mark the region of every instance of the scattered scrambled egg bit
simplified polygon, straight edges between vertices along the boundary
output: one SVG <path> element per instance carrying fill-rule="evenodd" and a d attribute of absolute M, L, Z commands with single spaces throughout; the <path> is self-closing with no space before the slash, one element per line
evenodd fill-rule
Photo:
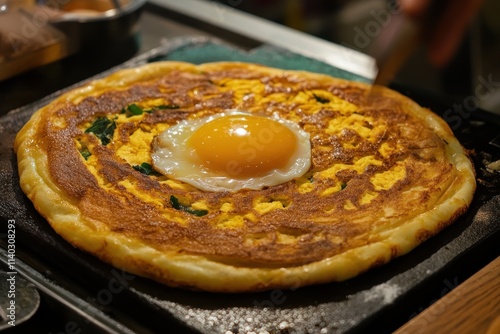
<path fill-rule="evenodd" d="M 95 121 L 82 124 L 81 128 L 84 134 L 93 133 L 105 146 L 111 143 L 117 157 L 146 174 L 154 173 L 152 157 L 152 141 L 171 127 L 167 123 L 148 124 L 140 123 L 148 114 L 158 109 L 172 109 L 179 108 L 161 99 L 155 99 L 130 104 L 116 114 L 99 117 Z M 334 95 L 328 91 L 320 90 L 302 91 L 296 94 L 275 93 L 264 95 L 266 85 L 258 80 L 233 80 L 222 80 L 217 83 L 221 90 L 235 90 L 234 99 L 240 106 L 251 95 L 254 100 L 255 108 L 262 108 L 263 105 L 281 103 L 299 106 L 301 114 L 313 114 L 325 108 L 335 110 L 340 113 L 330 120 L 325 131 L 331 135 L 341 135 L 347 129 L 355 132 L 365 140 L 374 143 L 381 134 L 383 127 L 377 129 L 370 126 L 373 120 L 361 114 L 357 106 Z M 337 179 L 336 173 L 346 170 L 353 170 L 360 174 L 370 165 L 380 166 L 384 163 L 372 155 L 358 158 L 351 164 L 338 163 L 322 171 L 313 171 L 294 177 L 298 193 L 304 194 L 316 190 L 317 184 L 314 179 L 334 179 L 335 183 L 319 192 L 319 196 L 331 196 L 343 190 L 347 185 Z M 370 179 L 374 190 L 363 193 L 356 203 L 362 205 L 368 204 L 379 195 L 379 191 L 387 190 L 406 177 L 406 170 L 401 166 L 396 166 L 389 170 L 376 174 Z M 233 228 L 242 226 L 246 220 L 256 219 L 252 214 L 244 216 L 232 214 L 233 205 L 229 200 L 220 204 L 217 227 Z M 90 140 L 84 135 L 79 138 L 75 144 L 91 172 L 102 186 L 106 187 L 104 180 L 99 176 L 96 158 L 91 155 L 96 140 Z M 287 198 L 256 198 L 253 203 L 254 212 L 263 215 L 272 211 L 286 209 L 290 204 Z M 166 184 L 173 189 L 195 191 L 197 187 L 182 180 L 164 177 L 158 178 L 159 182 Z M 196 211 L 207 211 L 211 210 L 206 203 L 201 201 L 193 203 L 183 204 L 187 199 L 181 199 L 180 205 Z M 378 153 L 384 158 L 399 149 L 383 142 Z M 139 194 L 144 201 L 160 206 L 166 205 L 160 200 L 147 194 Z M 134 180 L 127 179 L 118 184 L 134 194 Z M 343 209 L 352 210 L 357 206 L 348 199 Z M 354 143 L 344 142 L 344 148 L 356 148 Z M 120 131 L 112 131 L 123 126 L 128 129 L 125 135 Z M 291 119 L 299 117 L 294 109 L 289 113 Z"/>

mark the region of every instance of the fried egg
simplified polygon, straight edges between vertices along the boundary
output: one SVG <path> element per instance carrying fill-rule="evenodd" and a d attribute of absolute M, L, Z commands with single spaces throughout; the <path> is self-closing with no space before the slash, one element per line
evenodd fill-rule
<path fill-rule="evenodd" d="M 204 191 L 237 191 L 241 189 L 249 189 L 256 190 L 280 184 L 301 176 L 307 172 L 311 164 L 311 148 L 308 134 L 297 123 L 274 116 L 270 117 L 238 111 L 231 111 L 202 118 L 182 121 L 159 134 L 153 143 L 152 156 L 153 165 L 157 171 L 167 176 L 192 185 Z"/>

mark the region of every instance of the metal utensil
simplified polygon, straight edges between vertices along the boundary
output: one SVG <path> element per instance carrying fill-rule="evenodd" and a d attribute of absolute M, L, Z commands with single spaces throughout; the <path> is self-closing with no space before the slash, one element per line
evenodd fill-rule
<path fill-rule="evenodd" d="M 387 26 L 382 30 L 380 34 L 374 42 L 373 48 L 371 54 L 375 59 L 376 64 L 378 68 L 378 72 L 373 83 L 372 87 L 383 86 L 387 85 L 394 77 L 401 67 L 418 46 L 424 42 L 427 34 L 430 33 L 436 22 L 439 17 L 446 8 L 446 2 L 442 1 L 432 1 L 424 12 L 417 16 L 412 17 L 402 12 L 393 15 Z"/>
<path fill-rule="evenodd" d="M 394 15 L 386 28 L 384 29 L 376 40 L 372 54 L 376 61 L 378 72 L 372 85 L 385 86 L 390 82 L 407 59 L 416 49 L 420 42 L 420 35 L 422 26 L 421 22 L 402 14 L 398 15 Z"/>

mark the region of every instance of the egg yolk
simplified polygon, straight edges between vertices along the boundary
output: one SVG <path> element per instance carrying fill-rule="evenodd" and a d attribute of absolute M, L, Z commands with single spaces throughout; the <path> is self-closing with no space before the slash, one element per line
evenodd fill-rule
<path fill-rule="evenodd" d="M 187 145 L 191 147 L 205 166 L 212 170 L 226 174 L 234 178 L 245 178 L 264 175 L 273 170 L 282 168 L 286 166 L 297 147 L 297 137 L 293 131 L 278 121 L 266 117 L 242 114 L 236 114 L 217 118 L 199 127 L 188 140 Z"/>

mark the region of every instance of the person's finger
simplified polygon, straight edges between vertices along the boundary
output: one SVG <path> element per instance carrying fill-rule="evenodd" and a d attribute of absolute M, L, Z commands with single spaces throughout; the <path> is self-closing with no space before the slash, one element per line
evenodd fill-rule
<path fill-rule="evenodd" d="M 439 21 L 436 23 L 435 30 L 430 32 L 433 36 L 429 36 L 429 56 L 432 63 L 437 66 L 443 66 L 450 60 L 462 41 L 465 32 L 470 23 L 478 11 L 482 3 L 482 0 L 456 0 L 450 2 Z"/>
<path fill-rule="evenodd" d="M 419 17 L 423 15 L 429 6 L 429 5 L 432 0 L 399 0 L 399 5 L 401 9 L 405 14 L 410 16 L 413 17 Z M 437 1 L 441 1 L 443 0 L 439 0 Z"/>

